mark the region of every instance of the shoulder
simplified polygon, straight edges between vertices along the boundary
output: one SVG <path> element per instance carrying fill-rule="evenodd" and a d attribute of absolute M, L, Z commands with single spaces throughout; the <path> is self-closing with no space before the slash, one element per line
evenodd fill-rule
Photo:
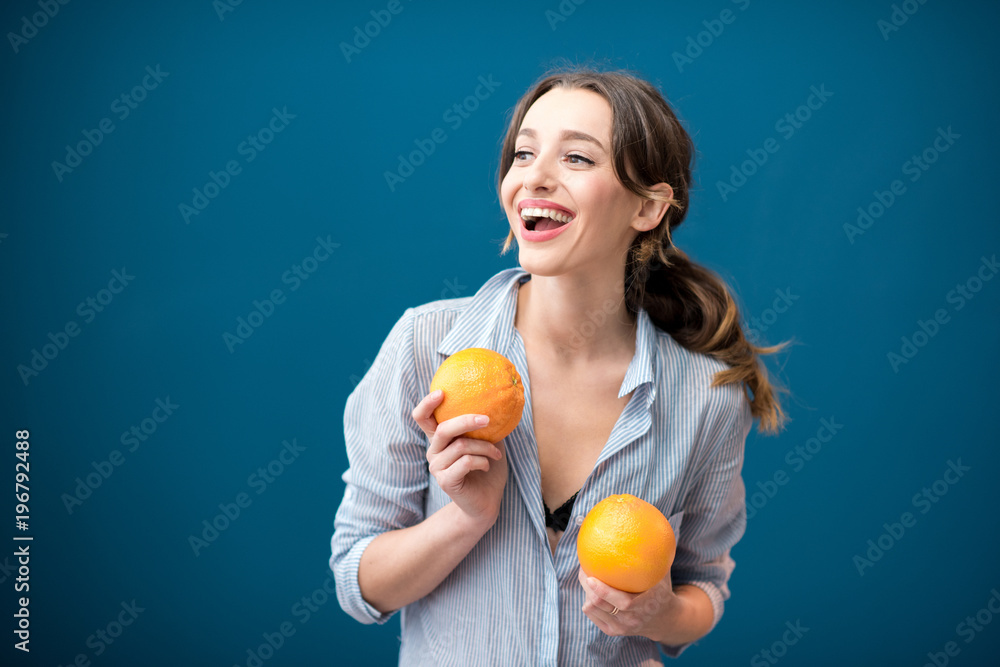
<path fill-rule="evenodd" d="M 491 277 L 472 296 L 436 300 L 407 309 L 395 324 L 385 344 L 398 347 L 396 354 L 415 358 L 418 374 L 423 375 L 433 371 L 446 355 L 443 348 L 477 346 L 474 342 L 495 326 L 499 312 L 507 306 L 514 283 L 527 273 L 523 269 L 514 268 L 501 271 Z"/>
<path fill-rule="evenodd" d="M 480 315 L 487 316 L 493 313 L 498 306 L 498 297 L 509 293 L 513 283 L 527 273 L 522 269 L 518 267 L 503 270 L 492 276 L 472 296 L 443 299 L 433 301 L 409 308 L 404 313 L 399 322 L 405 322 L 416 331 L 424 331 L 428 329 L 440 329 L 452 324 L 459 318 L 465 315 L 474 316 Z"/>
<path fill-rule="evenodd" d="M 654 326 L 659 369 L 657 375 L 658 383 L 666 395 L 665 399 L 670 408 L 692 416 L 697 415 L 703 427 L 715 424 L 740 430 L 750 422 L 750 409 L 747 391 L 741 381 L 717 386 L 714 381 L 717 373 L 730 369 L 728 365 L 709 355 L 689 350 L 678 343 L 669 333 Z"/>
<path fill-rule="evenodd" d="M 690 462 L 686 469 L 691 480 L 698 480 L 706 470 L 715 465 L 734 466 L 736 471 L 740 471 L 746 440 L 752 427 L 753 422 L 747 390 L 741 381 L 717 386 L 714 382 L 716 374 L 729 368 L 726 364 L 711 356 L 686 349 L 665 332 L 658 330 L 657 340 L 661 370 L 657 375 L 659 382 L 657 401 L 662 411 L 661 417 L 685 445 Z"/>

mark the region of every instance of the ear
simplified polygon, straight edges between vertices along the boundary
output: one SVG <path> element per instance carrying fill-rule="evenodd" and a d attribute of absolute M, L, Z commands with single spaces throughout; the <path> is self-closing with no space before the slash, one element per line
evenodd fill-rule
<path fill-rule="evenodd" d="M 640 232 L 648 231 L 654 229 L 660 222 L 670 205 L 668 202 L 649 199 L 643 199 L 639 210 L 631 224 L 633 228 Z M 671 186 L 665 183 L 659 183 L 649 188 L 653 191 L 658 193 L 665 199 L 673 199 L 673 190 Z"/>

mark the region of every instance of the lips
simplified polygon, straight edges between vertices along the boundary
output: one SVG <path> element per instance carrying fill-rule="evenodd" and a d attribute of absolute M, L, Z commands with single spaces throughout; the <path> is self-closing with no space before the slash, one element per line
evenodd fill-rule
<path fill-rule="evenodd" d="M 519 217 L 521 224 L 521 236 L 523 240 L 537 242 L 549 240 L 557 236 L 569 226 L 575 218 L 575 213 L 562 206 L 546 200 L 532 200 L 523 200 L 518 203 Z"/>

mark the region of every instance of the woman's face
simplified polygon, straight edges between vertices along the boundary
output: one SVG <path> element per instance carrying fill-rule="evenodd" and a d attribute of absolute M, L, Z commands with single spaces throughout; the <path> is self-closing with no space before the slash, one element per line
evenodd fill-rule
<path fill-rule="evenodd" d="M 659 218 L 641 215 L 643 200 L 623 186 L 614 174 L 611 152 L 612 110 L 603 96 L 588 90 L 554 88 L 535 101 L 525 115 L 516 141 L 514 160 L 501 185 L 501 198 L 510 226 L 518 241 L 520 265 L 529 272 L 538 275 L 559 275 L 583 269 L 589 275 L 607 270 L 623 271 L 625 252 L 637 233 L 656 226 Z"/>

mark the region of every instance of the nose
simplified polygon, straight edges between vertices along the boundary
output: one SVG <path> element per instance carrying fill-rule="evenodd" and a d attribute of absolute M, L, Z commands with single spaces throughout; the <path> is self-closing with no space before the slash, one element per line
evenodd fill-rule
<path fill-rule="evenodd" d="M 555 186 L 556 177 L 554 165 L 546 158 L 538 155 L 526 169 L 524 173 L 524 187 L 528 192 L 545 191 L 551 191 Z"/>

